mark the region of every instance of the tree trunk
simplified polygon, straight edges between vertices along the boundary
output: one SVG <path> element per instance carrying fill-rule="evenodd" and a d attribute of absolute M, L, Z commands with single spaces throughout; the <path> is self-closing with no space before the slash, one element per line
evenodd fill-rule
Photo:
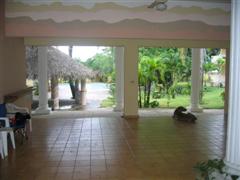
<path fill-rule="evenodd" d="M 74 91 L 75 95 L 75 102 L 78 106 L 79 104 L 80 93 L 79 90 L 79 79 L 78 79 L 76 80 L 75 81 L 75 85 L 74 89 L 75 93 Z"/>
<path fill-rule="evenodd" d="M 145 83 L 144 86 L 144 101 L 143 105 L 145 108 L 147 94 L 147 83 Z"/>
<path fill-rule="evenodd" d="M 58 76 L 56 75 L 54 76 L 52 76 L 51 79 L 51 92 L 52 106 L 52 110 L 60 109 L 59 108 L 59 96 L 58 81 Z"/>
<path fill-rule="evenodd" d="M 201 83 L 200 87 L 201 91 L 200 89 L 199 102 L 202 103 L 203 101 L 203 97 L 204 93 L 203 95 L 204 87 L 204 72 L 205 74 L 203 67 L 202 68 L 203 64 L 202 66 L 203 62 L 203 61 L 202 59 L 201 66 Z"/>
<path fill-rule="evenodd" d="M 149 107 L 150 101 L 151 87 L 152 82 L 153 81 L 149 80 L 147 88 L 147 99 L 146 104 L 147 102 L 147 107 Z"/>
<path fill-rule="evenodd" d="M 140 83 L 138 84 L 138 96 L 139 96 L 138 103 L 140 108 L 142 108 L 142 94 L 141 94 L 141 86 Z M 139 81 L 140 82 L 140 81 Z"/>
<path fill-rule="evenodd" d="M 73 79 L 70 77 L 69 79 L 69 83 L 72 95 L 72 99 L 75 99 L 75 87 Z M 69 46 L 69 56 L 72 57 L 72 52 L 73 46 Z"/>
<path fill-rule="evenodd" d="M 72 95 L 72 99 L 75 99 L 75 86 L 73 81 L 71 77 L 69 80 L 69 83 Z"/>

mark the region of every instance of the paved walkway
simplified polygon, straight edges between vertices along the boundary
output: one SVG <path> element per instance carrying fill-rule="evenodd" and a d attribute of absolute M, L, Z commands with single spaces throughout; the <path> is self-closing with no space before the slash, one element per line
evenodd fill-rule
<path fill-rule="evenodd" d="M 105 83 L 87 83 L 86 86 L 87 90 L 86 97 L 87 103 L 85 107 L 85 109 L 95 109 L 100 107 L 101 103 L 105 98 L 106 100 L 108 96 L 110 96 L 109 92 L 109 88 L 107 84 Z M 60 105 L 60 109 L 72 109 L 75 102 L 75 100 L 71 98 L 71 91 L 69 86 L 70 85 L 66 83 L 64 84 L 59 84 L 59 93 Z M 37 108 L 38 100 L 39 97 L 34 95 L 33 98 L 34 103 L 33 104 L 33 108 L 35 109 Z M 51 104 L 50 97 L 51 99 L 51 94 L 49 93 L 48 92 L 49 104 Z"/>

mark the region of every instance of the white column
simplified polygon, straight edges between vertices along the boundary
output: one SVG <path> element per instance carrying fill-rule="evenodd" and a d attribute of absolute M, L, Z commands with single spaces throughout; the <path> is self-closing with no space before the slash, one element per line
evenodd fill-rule
<path fill-rule="evenodd" d="M 229 86 L 229 99 L 228 120 L 227 133 L 226 154 L 225 161 L 227 165 L 229 172 L 236 175 L 240 175 L 240 112 L 240 83 L 239 79 L 240 75 L 240 33 L 240 0 L 232 0 L 231 34 L 231 38 L 230 67 L 229 73 L 230 77 Z"/>
<path fill-rule="evenodd" d="M 202 59 L 204 58 L 203 49 L 195 48 L 193 48 L 192 51 L 192 66 L 191 83 L 191 100 L 190 111 L 193 112 L 202 112 L 202 108 L 199 105 L 199 101 L 201 85 L 201 69 Z"/>
<path fill-rule="evenodd" d="M 82 79 L 81 82 L 80 99 L 79 97 L 80 101 L 79 104 L 81 104 L 79 105 L 83 107 L 86 106 L 87 103 L 86 98 L 87 89 L 86 88 L 86 79 Z"/>
<path fill-rule="evenodd" d="M 124 89 L 124 48 L 122 47 L 115 47 L 115 66 L 116 86 L 115 95 L 116 101 L 116 105 L 114 109 L 114 111 L 123 111 L 123 107 Z"/>
<path fill-rule="evenodd" d="M 138 118 L 138 70 L 138 46 L 135 44 L 131 43 L 127 44 L 124 50 L 124 109 L 123 116 L 126 118 Z"/>
<path fill-rule="evenodd" d="M 50 112 L 50 110 L 48 106 L 48 77 L 47 70 L 48 66 L 47 57 L 47 47 L 39 47 L 38 50 L 38 76 L 39 94 L 39 107 L 36 109 L 35 114 L 49 114 Z"/>
<path fill-rule="evenodd" d="M 228 108 L 229 92 L 229 70 L 230 66 L 229 68 L 230 64 L 230 49 L 226 49 L 226 53 L 225 68 L 225 86 L 224 101 L 224 120 L 227 120 L 228 118 Z"/>

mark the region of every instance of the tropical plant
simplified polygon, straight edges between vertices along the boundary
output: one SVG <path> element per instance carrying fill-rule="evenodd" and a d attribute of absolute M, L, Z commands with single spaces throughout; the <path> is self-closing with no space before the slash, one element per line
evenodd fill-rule
<path fill-rule="evenodd" d="M 218 59 L 217 60 L 217 65 L 216 63 L 217 69 L 217 71 L 222 74 L 226 73 L 225 72 L 225 59 L 221 58 L 220 58 Z"/>
<path fill-rule="evenodd" d="M 194 166 L 194 169 L 197 171 L 198 175 L 197 180 L 211 180 L 218 179 L 216 178 L 220 176 L 219 175 L 223 178 L 221 179 L 227 179 L 225 178 L 229 177 L 233 180 L 237 180 L 239 177 L 240 176 L 229 174 L 226 170 L 226 166 L 223 160 L 221 159 L 213 159 L 211 160 L 199 162 Z"/>
<path fill-rule="evenodd" d="M 38 82 L 34 81 L 33 84 L 33 94 L 37 96 L 39 95 L 39 87 Z"/>
<path fill-rule="evenodd" d="M 143 87 L 143 100 L 144 107 L 149 107 L 151 91 L 152 91 L 152 85 L 157 82 L 156 73 L 156 71 L 158 67 L 157 61 L 156 59 L 145 56 L 143 56 L 139 64 L 139 94 L 141 97 L 142 93 L 142 88 L 140 87 Z M 140 96 L 139 101 L 140 108 L 142 105 L 142 100 Z"/>
<path fill-rule="evenodd" d="M 212 62 L 212 56 L 214 56 L 219 55 L 220 51 L 220 49 L 218 48 L 208 48 L 206 49 L 205 50 L 204 58 L 203 67 L 203 75 L 206 74 L 211 71 L 217 70 L 219 69 L 218 65 Z M 205 82 L 204 84 L 206 84 Z"/>
<path fill-rule="evenodd" d="M 177 92 L 176 88 L 179 81 L 189 81 L 191 74 L 191 57 L 188 55 L 191 54 L 188 49 L 166 48 L 139 48 L 139 72 L 138 76 L 139 80 L 139 107 L 151 107 L 150 102 L 151 97 L 160 99 L 159 98 L 165 95 L 169 98 L 167 99 L 175 98 Z"/>

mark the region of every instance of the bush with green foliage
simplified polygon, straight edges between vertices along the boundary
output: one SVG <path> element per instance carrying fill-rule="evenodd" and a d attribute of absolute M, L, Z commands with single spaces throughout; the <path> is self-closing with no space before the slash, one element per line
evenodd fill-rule
<path fill-rule="evenodd" d="M 37 96 L 39 95 L 39 87 L 38 82 L 34 81 L 33 86 L 33 94 Z"/>
<path fill-rule="evenodd" d="M 109 89 L 109 93 L 111 97 L 115 97 L 116 88 L 116 84 L 114 83 L 110 83 L 109 85 L 108 83 Z"/>
<path fill-rule="evenodd" d="M 189 82 L 178 82 L 175 86 L 175 90 L 177 95 L 190 95 L 191 91 L 191 86 Z"/>
<path fill-rule="evenodd" d="M 220 95 L 223 101 L 225 100 L 225 91 L 223 91 Z"/>
<path fill-rule="evenodd" d="M 150 102 L 150 107 L 153 108 L 159 107 L 159 105 L 160 105 L 158 101 L 155 100 L 155 101 Z"/>

